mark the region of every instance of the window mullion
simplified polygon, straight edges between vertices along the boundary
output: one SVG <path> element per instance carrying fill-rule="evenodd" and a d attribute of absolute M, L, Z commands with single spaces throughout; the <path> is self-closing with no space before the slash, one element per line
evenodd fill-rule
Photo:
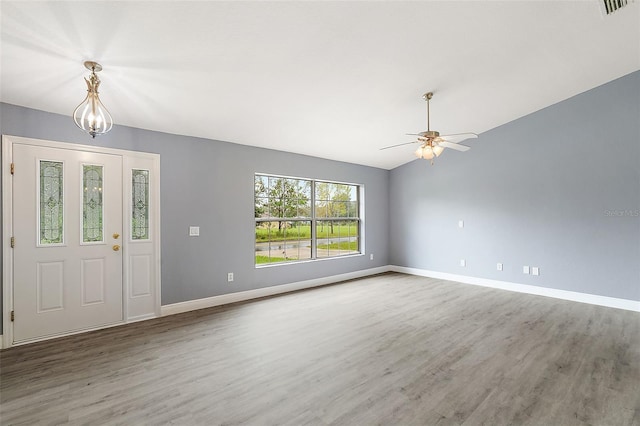
<path fill-rule="evenodd" d="M 311 217 L 311 259 L 317 259 L 317 241 L 316 206 L 316 199 L 315 192 L 316 181 L 312 179 L 311 184 Z"/>

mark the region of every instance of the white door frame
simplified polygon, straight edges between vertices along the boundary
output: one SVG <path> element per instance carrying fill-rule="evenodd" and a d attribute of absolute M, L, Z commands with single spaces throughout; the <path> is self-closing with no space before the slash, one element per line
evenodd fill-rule
<path fill-rule="evenodd" d="M 3 253 L 2 289 L 3 303 L 3 331 L 0 348 L 7 348 L 13 346 L 13 323 L 10 316 L 13 309 L 13 251 L 11 247 L 11 238 L 13 234 L 13 185 L 10 166 L 13 162 L 13 145 L 18 144 L 117 155 L 123 157 L 123 237 L 122 241 L 123 257 L 123 321 L 117 325 L 160 316 L 161 265 L 160 222 L 160 155 L 156 154 L 77 144 L 3 135 L 2 140 L 2 223 L 3 239 L 2 243 Z M 150 223 L 154 255 L 153 268 L 154 303 L 153 312 L 133 315 L 129 312 L 129 300 L 131 281 L 128 257 L 130 241 L 129 211 L 131 203 L 130 194 L 131 183 L 130 170 L 125 164 L 136 164 L 136 159 L 147 165 L 142 169 L 151 169 L 150 190 L 150 216 L 154 219 Z M 59 337 L 65 335 L 78 333 L 78 331 L 54 336 Z M 25 242 L 15 242 L 20 244 Z"/>

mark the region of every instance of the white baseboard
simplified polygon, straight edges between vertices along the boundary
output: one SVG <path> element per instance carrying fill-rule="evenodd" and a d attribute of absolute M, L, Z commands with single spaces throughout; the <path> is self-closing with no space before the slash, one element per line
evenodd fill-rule
<path fill-rule="evenodd" d="M 461 283 L 494 288 L 516 292 L 543 296 L 566 300 L 632 311 L 640 312 L 640 301 L 630 300 L 563 290 L 508 282 L 460 275 L 400 266 L 389 265 L 389 271 L 404 273 L 408 274 L 452 281 Z"/>
<path fill-rule="evenodd" d="M 364 277 L 390 271 L 452 281 L 456 282 L 536 295 L 638 312 L 640 312 L 640 301 L 616 298 L 569 291 L 487 279 L 393 265 L 386 266 L 310 280 L 228 294 L 201 299 L 161 306 L 161 316 L 165 316 L 263 297 L 336 283 L 342 281 Z M 154 318 L 154 314 L 133 318 L 129 318 L 127 322 L 134 322 Z M 3 337 L 0 333 L 0 349 L 4 349 L 3 345 L 4 341 Z"/>
<path fill-rule="evenodd" d="M 315 287 L 391 271 L 452 281 L 456 282 L 493 288 L 516 292 L 543 296 L 589 304 L 640 312 L 640 301 L 630 300 L 563 290 L 467 276 L 393 265 L 389 265 L 382 267 L 374 268 L 310 280 L 233 293 L 161 306 L 161 316 L 165 316 L 264 297 Z"/>
<path fill-rule="evenodd" d="M 166 305 L 161 306 L 161 316 L 166 316 L 201 309 L 238 302 L 269 296 L 305 289 L 336 283 L 342 281 L 359 278 L 386 272 L 390 270 L 388 266 L 385 266 L 315 279 L 268 287 L 216 296 Z"/>

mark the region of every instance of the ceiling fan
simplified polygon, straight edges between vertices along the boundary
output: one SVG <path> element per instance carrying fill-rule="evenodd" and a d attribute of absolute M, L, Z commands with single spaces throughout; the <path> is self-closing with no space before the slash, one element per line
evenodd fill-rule
<path fill-rule="evenodd" d="M 470 147 L 458 143 L 468 139 L 479 137 L 474 133 L 460 133 L 456 134 L 442 135 L 437 131 L 430 130 L 430 112 L 429 103 L 433 96 L 433 92 L 428 92 L 422 96 L 427 101 L 427 130 L 416 134 L 408 134 L 406 135 L 417 136 L 417 140 L 415 141 L 398 144 L 381 148 L 381 150 L 412 144 L 421 144 L 415 152 L 415 154 L 418 158 L 430 160 L 433 165 L 433 159 L 441 154 L 445 148 L 450 148 L 455 150 L 464 152 L 470 149 Z"/>

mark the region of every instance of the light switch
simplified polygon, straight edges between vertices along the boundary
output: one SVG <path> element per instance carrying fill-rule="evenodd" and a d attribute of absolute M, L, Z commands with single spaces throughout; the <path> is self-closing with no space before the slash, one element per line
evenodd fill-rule
<path fill-rule="evenodd" d="M 463 220 L 459 220 L 458 223 L 458 227 L 460 228 L 464 228 L 464 222 Z"/>
<path fill-rule="evenodd" d="M 523 266 L 523 274 L 528 274 L 530 273 L 529 266 Z"/>
<path fill-rule="evenodd" d="M 541 275 L 539 273 L 539 268 L 537 267 L 532 267 L 531 269 L 532 275 L 537 276 Z"/>
<path fill-rule="evenodd" d="M 503 271 L 503 264 L 501 263 L 497 263 L 497 271 Z"/>
<path fill-rule="evenodd" d="M 200 229 L 199 226 L 190 226 L 189 229 L 189 236 L 199 236 Z"/>
<path fill-rule="evenodd" d="M 464 259 L 460 259 L 460 263 L 459 263 L 461 267 L 466 267 L 466 260 Z"/>

